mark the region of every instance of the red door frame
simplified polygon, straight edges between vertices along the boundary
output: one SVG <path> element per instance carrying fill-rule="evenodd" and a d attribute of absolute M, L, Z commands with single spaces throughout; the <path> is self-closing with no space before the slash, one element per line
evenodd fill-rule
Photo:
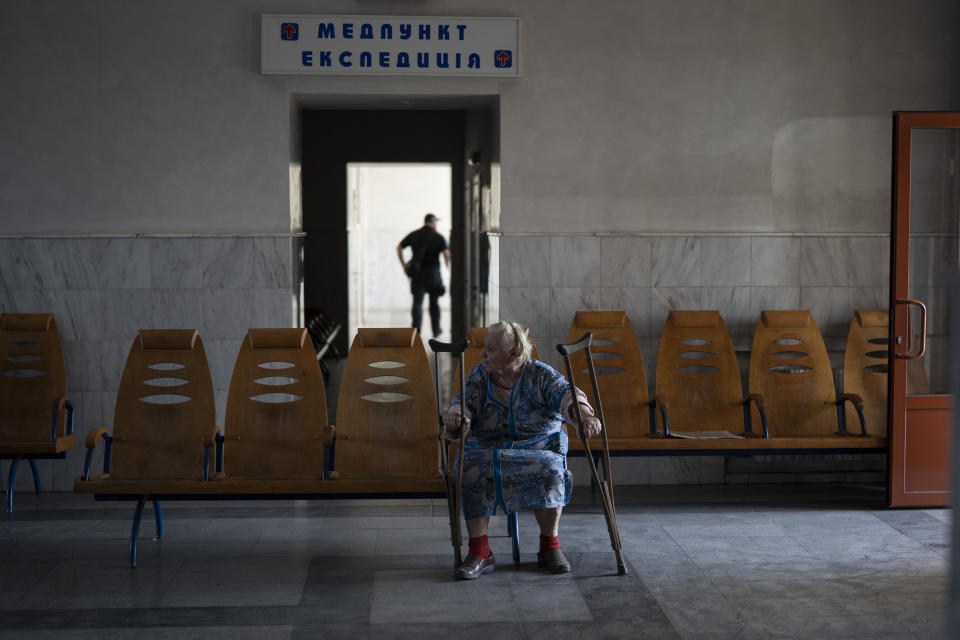
<path fill-rule="evenodd" d="M 888 505 L 895 507 L 920 506 L 946 506 L 950 503 L 949 458 L 953 395 L 907 396 L 907 350 L 912 348 L 907 329 L 910 308 L 905 302 L 908 298 L 910 229 L 909 220 L 910 188 L 911 132 L 917 128 L 960 128 L 960 113 L 914 112 L 895 112 L 894 117 L 893 176 L 891 245 L 890 323 L 888 399 Z M 908 434 L 923 435 L 923 441 L 916 437 L 908 442 Z"/>

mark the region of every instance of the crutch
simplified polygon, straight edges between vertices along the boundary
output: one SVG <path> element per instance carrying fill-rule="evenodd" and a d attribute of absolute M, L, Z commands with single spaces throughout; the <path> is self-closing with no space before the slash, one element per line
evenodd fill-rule
<path fill-rule="evenodd" d="M 627 568 L 623 559 L 621 542 L 616 517 L 614 500 L 612 488 L 613 484 L 612 471 L 610 464 L 607 434 L 595 368 L 590 348 L 592 334 L 588 332 L 577 342 L 570 344 L 557 344 L 557 350 L 563 357 L 573 396 L 574 415 L 578 425 L 583 422 L 579 403 L 576 398 L 574 374 L 570 356 L 584 349 L 587 368 L 594 392 L 596 415 L 601 424 L 603 463 L 607 480 L 601 480 L 587 439 L 580 435 L 585 455 L 591 470 L 594 482 L 600 489 L 601 499 L 609 535 L 617 563 L 619 576 L 627 574 Z"/>
<path fill-rule="evenodd" d="M 462 536 L 460 520 L 461 507 L 460 500 L 462 486 L 463 452 L 467 428 L 462 422 L 460 431 L 459 446 L 460 465 L 458 464 L 456 479 L 452 478 L 449 469 L 447 441 L 441 406 L 439 353 L 451 353 L 459 359 L 460 387 L 462 391 L 465 386 L 463 363 L 463 354 L 468 344 L 467 340 L 457 343 L 445 343 L 430 338 L 429 345 L 434 352 L 436 375 L 435 383 L 438 409 L 438 443 L 440 455 L 441 475 L 445 482 L 452 545 L 454 550 L 454 570 L 462 563 Z M 461 392 L 461 417 L 466 416 L 465 405 L 465 394 Z"/>

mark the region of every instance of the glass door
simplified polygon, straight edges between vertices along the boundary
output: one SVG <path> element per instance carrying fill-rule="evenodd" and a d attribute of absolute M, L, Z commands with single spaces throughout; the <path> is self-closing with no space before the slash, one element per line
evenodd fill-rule
<path fill-rule="evenodd" d="M 889 481 L 888 499 L 890 506 L 944 506 L 950 503 L 950 456 L 953 396 L 951 392 L 959 366 L 949 358 L 951 313 L 956 313 L 956 283 L 958 276 L 958 231 L 960 216 L 958 205 L 958 158 L 960 154 L 960 113 L 898 112 L 894 114 L 893 217 L 891 247 L 891 310 L 889 400 Z"/>

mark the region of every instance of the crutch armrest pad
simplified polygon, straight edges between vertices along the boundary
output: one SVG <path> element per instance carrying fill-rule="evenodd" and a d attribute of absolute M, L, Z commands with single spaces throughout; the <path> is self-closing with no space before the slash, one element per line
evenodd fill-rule
<path fill-rule="evenodd" d="M 577 342 L 566 344 L 557 344 L 556 347 L 557 351 L 563 356 L 569 356 L 577 352 L 590 346 L 592 339 L 592 333 L 586 332 Z"/>
<path fill-rule="evenodd" d="M 456 343 L 447 343 L 439 341 L 435 339 L 429 339 L 428 344 L 435 353 L 450 353 L 456 355 L 462 354 L 468 348 L 468 342 L 466 339 Z"/>

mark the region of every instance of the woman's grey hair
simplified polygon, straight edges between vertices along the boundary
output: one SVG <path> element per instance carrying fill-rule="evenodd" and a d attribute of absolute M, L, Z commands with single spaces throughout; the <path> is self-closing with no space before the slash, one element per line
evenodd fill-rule
<path fill-rule="evenodd" d="M 488 333 L 502 333 L 504 337 L 506 345 L 515 355 L 520 364 L 523 364 L 530 359 L 532 351 L 532 344 L 525 328 L 516 322 L 506 321 L 500 321 L 491 325 L 488 329 Z"/>

